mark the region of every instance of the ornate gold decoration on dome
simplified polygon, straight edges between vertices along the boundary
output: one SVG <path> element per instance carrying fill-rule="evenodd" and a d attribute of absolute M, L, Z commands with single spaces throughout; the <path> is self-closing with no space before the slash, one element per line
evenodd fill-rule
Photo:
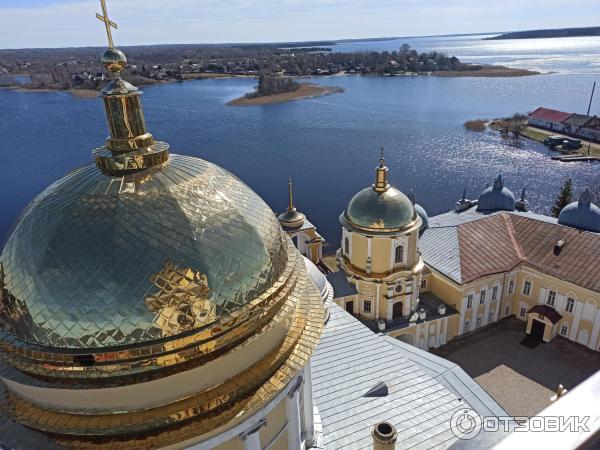
<path fill-rule="evenodd" d="M 146 296 L 145 302 L 148 308 L 157 314 L 154 322 L 162 330 L 163 336 L 170 336 L 203 326 L 216 320 L 215 306 L 209 299 L 209 287 L 206 275 L 191 268 L 179 268 L 170 261 L 165 264 L 162 270 L 150 279 L 159 291 Z"/>
<path fill-rule="evenodd" d="M 387 191 L 390 187 L 388 180 L 388 169 L 385 164 L 384 153 L 384 147 L 382 146 L 380 151 L 381 153 L 379 164 L 376 170 L 376 175 L 375 182 L 372 186 L 374 191 L 378 193 L 383 193 Z"/>
<path fill-rule="evenodd" d="M 110 131 L 110 135 L 105 146 L 95 149 L 93 155 L 97 165 L 103 173 L 113 176 L 119 176 L 137 172 L 154 167 L 160 167 L 168 162 L 168 144 L 154 141 L 153 136 L 147 131 L 140 98 L 142 92 L 126 81 L 122 79 L 121 74 L 127 65 L 127 59 L 124 53 L 115 47 L 111 29 L 117 29 L 117 24 L 109 18 L 105 0 L 101 0 L 102 14 L 96 13 L 96 17 L 105 25 L 109 47 L 103 54 L 101 60 L 106 69 L 113 74 L 113 78 L 104 88 L 101 93 L 105 106 Z"/>

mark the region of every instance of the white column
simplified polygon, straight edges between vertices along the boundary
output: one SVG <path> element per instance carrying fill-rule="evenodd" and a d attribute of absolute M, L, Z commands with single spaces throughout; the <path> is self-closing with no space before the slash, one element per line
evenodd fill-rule
<path fill-rule="evenodd" d="M 386 317 L 388 321 L 391 321 L 393 318 L 393 298 L 389 298 L 388 300 L 387 298 L 387 312 Z"/>
<path fill-rule="evenodd" d="M 244 441 L 244 450 L 262 450 L 260 439 L 260 430 L 267 422 L 263 419 L 258 422 L 248 430 L 240 434 L 240 438 Z"/>
<path fill-rule="evenodd" d="M 447 327 L 448 319 L 446 316 L 443 320 L 442 342 L 442 345 L 446 344 L 447 340 Z"/>
<path fill-rule="evenodd" d="M 376 284 L 376 292 L 374 309 L 375 317 L 376 320 L 379 319 L 379 305 L 381 289 L 381 284 L 377 283 Z"/>
<path fill-rule="evenodd" d="M 589 343 L 588 347 L 594 350 L 598 350 L 598 338 L 600 331 L 600 309 L 597 308 L 595 312 L 595 317 L 593 320 L 593 327 L 592 332 Z"/>
<path fill-rule="evenodd" d="M 465 317 L 467 300 L 468 294 L 467 296 L 462 298 L 461 303 L 460 315 L 459 324 L 458 335 L 463 335 Z"/>
<path fill-rule="evenodd" d="M 574 341 L 576 341 L 580 322 L 582 314 L 584 307 L 583 303 L 579 301 L 575 301 L 574 318 L 571 327 L 569 338 Z"/>
<path fill-rule="evenodd" d="M 310 360 L 304 368 L 304 382 L 302 387 L 303 391 L 304 410 L 305 436 L 306 448 L 314 445 L 315 438 L 314 423 L 314 410 L 312 390 L 312 381 L 310 365 Z"/>
<path fill-rule="evenodd" d="M 495 321 L 498 321 L 500 317 L 500 308 L 502 303 L 504 290 L 504 283 L 503 283 L 499 285 L 499 290 L 498 295 L 496 301 L 495 317 L 494 318 Z"/>
<path fill-rule="evenodd" d="M 438 348 L 441 344 L 441 336 L 442 320 L 436 320 L 434 322 L 436 329 L 435 338 L 435 342 L 434 347 Z"/>
<path fill-rule="evenodd" d="M 300 425 L 299 396 L 299 389 L 301 386 L 302 378 L 298 378 L 296 384 L 288 394 L 285 400 L 286 409 L 287 427 L 288 450 L 301 450 L 302 442 Z"/>

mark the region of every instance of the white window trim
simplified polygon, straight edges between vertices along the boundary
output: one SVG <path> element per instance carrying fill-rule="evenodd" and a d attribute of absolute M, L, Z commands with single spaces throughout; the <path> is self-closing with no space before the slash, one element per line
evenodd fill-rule
<path fill-rule="evenodd" d="M 472 294 L 468 294 L 466 298 L 466 309 L 472 309 L 473 307 L 473 303 L 474 295 Z M 470 306 L 469 304 L 470 301 Z"/>
<path fill-rule="evenodd" d="M 564 310 L 563 311 L 569 314 L 573 314 L 577 300 L 575 297 L 571 297 L 567 295 L 566 297 Z M 573 300 L 572 306 L 571 310 L 568 309 L 569 301 L 569 299 Z"/>
<path fill-rule="evenodd" d="M 522 294 L 528 297 L 531 297 L 532 283 L 530 280 L 524 280 L 522 290 Z M 528 286 L 528 291 L 526 294 L 525 289 L 525 288 L 528 284 L 529 288 Z"/>
<path fill-rule="evenodd" d="M 508 288 L 507 290 L 509 295 L 510 295 L 514 294 L 515 280 L 516 279 L 512 278 L 508 280 Z"/>
<path fill-rule="evenodd" d="M 499 285 L 497 284 L 495 284 L 492 288 L 491 300 L 489 301 L 494 301 L 498 300 L 498 295 L 500 291 Z"/>
<path fill-rule="evenodd" d="M 559 330 L 559 335 L 560 335 L 564 337 L 568 337 L 569 331 L 569 325 L 566 323 L 562 323 Z M 562 332 L 563 328 L 566 328 L 566 330 L 564 334 Z"/>
<path fill-rule="evenodd" d="M 479 304 L 484 306 L 487 300 L 487 289 L 481 289 L 479 293 Z"/>
<path fill-rule="evenodd" d="M 546 300 L 545 304 L 554 308 L 556 304 L 556 298 L 558 294 L 557 291 L 550 289 L 549 288 L 546 296 Z M 550 303 L 551 293 L 553 294 L 552 299 L 552 303 Z"/>

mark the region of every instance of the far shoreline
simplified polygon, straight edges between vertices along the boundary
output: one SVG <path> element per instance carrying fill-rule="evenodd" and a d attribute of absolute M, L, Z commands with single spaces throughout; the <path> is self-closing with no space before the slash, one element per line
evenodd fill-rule
<path fill-rule="evenodd" d="M 491 78 L 498 77 L 517 77 L 554 74 L 555 72 L 544 73 L 525 69 L 514 68 L 498 65 L 483 65 L 477 70 L 451 71 L 421 72 L 407 72 L 392 74 L 372 74 L 350 73 L 346 72 L 328 75 L 303 75 L 293 77 L 300 80 L 310 78 L 327 78 L 343 76 L 389 77 L 401 77 L 428 76 L 448 78 L 487 77 Z M 23 85 L 12 85 L 8 86 L 0 86 L 0 89 L 10 90 L 21 93 L 43 93 L 66 92 L 77 98 L 86 99 L 97 98 L 100 94 L 101 90 L 81 89 L 77 88 L 63 89 L 50 87 L 34 88 Z M 171 79 L 167 80 L 152 80 L 148 83 L 138 85 L 139 88 L 144 88 L 173 83 L 201 80 L 211 80 L 241 78 L 258 78 L 254 74 L 201 73 L 192 75 L 182 80 Z M 237 106 L 250 105 L 245 103 L 233 104 L 233 102 L 242 101 L 243 97 L 228 103 Z M 333 91 L 316 95 L 310 94 L 308 98 L 325 95 L 341 91 Z M 287 100 L 275 101 L 269 103 L 302 99 L 302 97 Z"/>

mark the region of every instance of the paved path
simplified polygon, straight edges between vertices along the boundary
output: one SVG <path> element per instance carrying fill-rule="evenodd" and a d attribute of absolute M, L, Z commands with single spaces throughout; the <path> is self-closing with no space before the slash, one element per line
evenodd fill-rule
<path fill-rule="evenodd" d="M 600 369 L 600 354 L 559 336 L 549 343 L 543 343 L 532 350 L 520 344 L 525 336 L 525 324 L 516 318 L 510 318 L 454 341 L 432 352 L 458 364 L 472 377 L 511 415 L 520 416 L 533 416 L 550 404 L 550 397 L 554 394 L 558 384 L 563 384 L 567 389 L 571 389 Z"/>

